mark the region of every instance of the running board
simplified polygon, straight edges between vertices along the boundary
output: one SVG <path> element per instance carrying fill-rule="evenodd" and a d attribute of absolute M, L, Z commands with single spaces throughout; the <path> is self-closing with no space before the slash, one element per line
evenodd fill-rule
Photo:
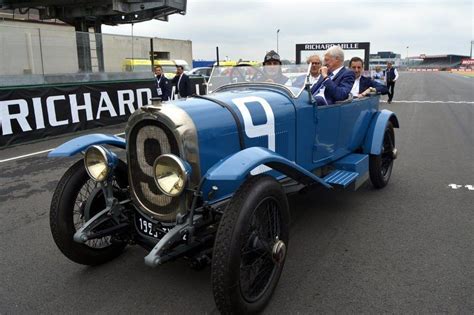
<path fill-rule="evenodd" d="M 335 186 L 339 186 L 343 188 L 347 187 L 356 180 L 359 175 L 357 172 L 353 172 L 341 170 L 335 170 L 323 178 L 324 181 L 329 184 Z"/>
<path fill-rule="evenodd" d="M 359 188 L 368 178 L 369 156 L 365 154 L 360 154 L 354 153 L 346 156 L 341 159 L 334 162 L 330 165 L 335 169 L 322 179 L 326 182 L 331 185 L 342 188 L 349 188 L 355 190 Z"/>

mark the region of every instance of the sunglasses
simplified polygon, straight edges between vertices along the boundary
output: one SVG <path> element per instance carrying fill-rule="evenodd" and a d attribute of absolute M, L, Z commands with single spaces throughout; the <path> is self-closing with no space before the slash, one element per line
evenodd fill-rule
<path fill-rule="evenodd" d="M 321 65 L 321 62 L 311 62 L 311 65 Z"/>

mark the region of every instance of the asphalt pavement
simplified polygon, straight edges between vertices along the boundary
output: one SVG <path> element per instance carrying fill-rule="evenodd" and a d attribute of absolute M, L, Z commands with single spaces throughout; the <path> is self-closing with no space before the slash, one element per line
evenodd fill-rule
<path fill-rule="evenodd" d="M 288 257 L 277 289 L 265 314 L 364 313 L 445 313 L 474 314 L 474 78 L 447 73 L 414 73 L 402 72 L 396 86 L 393 104 L 383 102 L 382 107 L 394 111 L 399 118 L 400 128 L 396 130 L 396 143 L 399 153 L 389 185 L 380 191 L 367 184 L 355 192 L 316 189 L 304 195 L 297 194 L 290 197 L 292 221 Z M 14 157 L 51 149 L 77 134 L 18 146 L 0 151 L 0 314 L 47 313 L 84 313 L 88 314 L 147 313 L 191 314 L 217 313 L 211 291 L 210 267 L 198 272 L 190 269 L 185 261 L 174 262 L 152 269 L 144 264 L 145 251 L 138 247 L 128 247 L 125 253 L 114 261 L 98 267 L 86 267 L 70 262 L 58 250 L 52 239 L 49 227 L 49 207 L 53 191 L 60 177 L 75 159 L 46 159 L 46 152 L 18 159 Z M 119 133 L 123 131 L 123 125 L 94 130 L 100 132 Z"/>

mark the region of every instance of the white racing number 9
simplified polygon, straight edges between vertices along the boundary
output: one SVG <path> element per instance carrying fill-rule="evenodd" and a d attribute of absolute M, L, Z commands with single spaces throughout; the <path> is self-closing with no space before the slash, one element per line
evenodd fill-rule
<path fill-rule="evenodd" d="M 264 98 L 253 96 L 238 98 L 231 100 L 237 107 L 241 113 L 244 121 L 244 127 L 246 135 L 250 138 L 255 138 L 264 136 L 268 136 L 268 149 L 275 152 L 275 120 L 273 111 L 269 103 Z M 261 105 L 264 110 L 266 117 L 266 124 L 255 125 L 253 122 L 252 117 L 248 108 L 248 103 L 257 103 Z M 255 175 L 271 170 L 272 169 L 264 165 L 260 165 L 252 170 L 250 174 Z"/>

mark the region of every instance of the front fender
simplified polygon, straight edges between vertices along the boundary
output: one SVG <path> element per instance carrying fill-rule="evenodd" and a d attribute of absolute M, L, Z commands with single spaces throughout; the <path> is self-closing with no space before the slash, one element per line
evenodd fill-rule
<path fill-rule="evenodd" d="M 126 139 L 114 135 L 100 134 L 91 134 L 89 135 L 85 135 L 71 140 L 59 146 L 49 153 L 47 157 L 69 157 L 83 151 L 88 147 L 92 145 L 103 144 L 107 144 L 121 148 L 125 150 L 126 144 Z"/>
<path fill-rule="evenodd" d="M 293 162 L 274 152 L 265 148 L 259 147 L 251 147 L 238 152 L 220 161 L 206 172 L 204 176 L 205 179 L 203 192 L 206 197 L 211 190 L 212 186 L 216 187 L 218 192 L 217 195 L 222 198 L 225 195 L 232 194 L 245 179 L 252 170 L 261 165 L 265 165 L 305 185 L 316 183 L 320 184 L 327 188 L 333 187 L 322 180 L 322 179 Z"/>
<path fill-rule="evenodd" d="M 375 114 L 372 120 L 367 134 L 364 142 L 363 149 L 363 153 L 375 155 L 379 155 L 381 153 L 381 149 L 384 136 L 385 129 L 389 121 L 391 122 L 394 128 L 399 128 L 399 123 L 395 113 L 385 109 Z"/>

